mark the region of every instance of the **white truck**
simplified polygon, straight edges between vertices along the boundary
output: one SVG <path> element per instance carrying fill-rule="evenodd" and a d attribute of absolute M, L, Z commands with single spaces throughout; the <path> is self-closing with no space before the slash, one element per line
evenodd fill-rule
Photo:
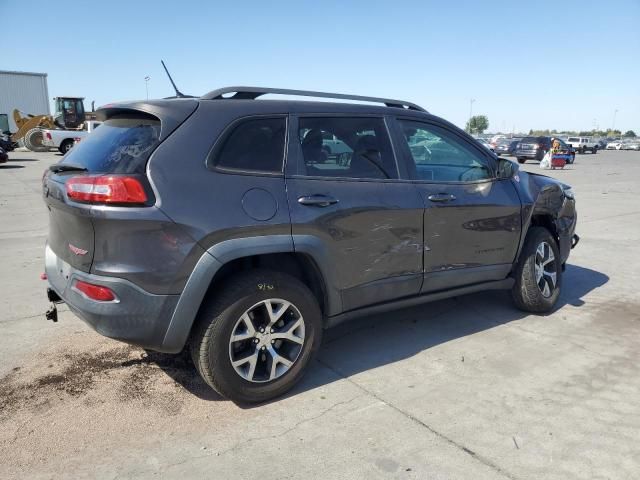
<path fill-rule="evenodd" d="M 61 153 L 65 154 L 73 147 L 77 140 L 84 137 L 100 126 L 101 122 L 93 120 L 85 121 L 84 129 L 80 130 L 45 129 L 42 131 L 43 139 L 42 143 L 44 147 L 57 148 Z"/>
<path fill-rule="evenodd" d="M 567 138 L 566 143 L 573 147 L 576 152 L 583 154 L 590 150 L 592 154 L 596 154 L 599 147 L 598 142 L 590 137 L 585 137 L 571 136 Z"/>

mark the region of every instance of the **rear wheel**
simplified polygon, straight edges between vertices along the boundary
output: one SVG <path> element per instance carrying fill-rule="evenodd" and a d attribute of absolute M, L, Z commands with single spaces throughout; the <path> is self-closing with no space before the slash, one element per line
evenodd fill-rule
<path fill-rule="evenodd" d="M 43 132 L 40 128 L 35 128 L 28 131 L 24 138 L 25 147 L 32 151 L 37 152 L 45 152 L 49 150 L 49 148 L 43 145 L 44 137 Z"/>
<path fill-rule="evenodd" d="M 261 402 L 282 395 L 299 381 L 307 365 L 319 348 L 322 332 L 322 316 L 315 297 L 306 286 L 292 276 L 277 272 L 258 270 L 240 274 L 227 281 L 223 290 L 207 302 L 201 311 L 191 342 L 192 357 L 197 369 L 205 381 L 222 396 L 241 403 Z"/>
<path fill-rule="evenodd" d="M 598 149 L 597 145 L 596 147 L 593 147 L 591 151 L 593 153 L 591 154 L 596 154 L 598 150 Z"/>
<path fill-rule="evenodd" d="M 521 157 L 517 157 L 517 160 L 519 164 L 524 164 L 526 161 L 526 159 Z"/>
<path fill-rule="evenodd" d="M 551 311 L 559 297 L 562 277 L 562 272 L 560 256 L 556 241 L 549 231 L 542 227 L 531 227 L 528 233 L 515 272 L 515 283 L 512 289 L 512 296 L 516 305 L 523 310 L 536 313 L 545 313 Z"/>
<path fill-rule="evenodd" d="M 67 139 L 62 142 L 59 148 L 60 153 L 65 154 L 69 151 L 70 151 L 74 144 L 73 140 Z"/>

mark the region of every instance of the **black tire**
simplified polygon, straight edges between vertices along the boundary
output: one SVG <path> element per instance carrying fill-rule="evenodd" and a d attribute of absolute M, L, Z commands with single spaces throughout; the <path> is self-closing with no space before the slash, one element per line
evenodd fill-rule
<path fill-rule="evenodd" d="M 197 370 L 205 381 L 222 396 L 239 403 L 250 403 L 263 402 L 282 395 L 296 384 L 301 378 L 307 365 L 317 352 L 321 343 L 322 331 L 322 316 L 316 298 L 305 285 L 294 277 L 287 274 L 265 270 L 254 270 L 241 273 L 225 281 L 225 286 L 213 297 L 206 300 L 200 311 L 190 342 L 192 358 Z M 243 314 L 260 302 L 272 298 L 286 300 L 295 306 L 304 319 L 304 343 L 288 371 L 275 379 L 256 383 L 242 377 L 233 367 L 230 356 L 230 340 L 237 323 Z M 256 348 L 255 355 L 265 356 L 259 353 Z M 251 343 L 245 348 L 252 348 Z"/>
<path fill-rule="evenodd" d="M 527 161 L 526 160 L 525 158 L 517 157 L 517 160 L 519 164 L 523 164 Z"/>
<path fill-rule="evenodd" d="M 591 154 L 596 154 L 598 150 L 598 149 L 597 145 L 596 147 L 593 147 L 591 151 L 593 153 Z"/>
<path fill-rule="evenodd" d="M 59 148 L 60 153 L 65 154 L 73 147 L 74 141 L 69 139 L 67 139 L 62 142 Z"/>
<path fill-rule="evenodd" d="M 581 154 L 585 154 L 586 150 L 587 149 L 583 146 L 581 146 L 579 152 Z"/>
<path fill-rule="evenodd" d="M 546 313 L 552 310 L 559 297 L 562 283 L 562 268 L 559 250 L 555 239 L 547 229 L 542 227 L 530 227 L 514 273 L 515 283 L 512 289 L 512 297 L 517 307 L 522 310 L 535 313 Z M 536 263 L 537 249 L 544 241 L 552 250 L 555 259 L 549 264 L 555 269 L 556 279 L 554 289 L 549 288 L 550 292 L 549 296 L 544 295 L 536 279 Z"/>

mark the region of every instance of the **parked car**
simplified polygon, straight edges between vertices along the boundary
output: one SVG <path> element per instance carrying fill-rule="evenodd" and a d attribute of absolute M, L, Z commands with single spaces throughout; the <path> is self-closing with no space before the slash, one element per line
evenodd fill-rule
<path fill-rule="evenodd" d="M 219 394 L 238 402 L 262 402 L 282 394 L 298 382 L 320 346 L 323 329 L 353 318 L 488 289 L 508 289 L 516 305 L 527 312 L 551 312 L 560 295 L 564 268 L 572 248 L 577 244 L 575 198 L 569 185 L 542 175 L 520 171 L 517 164 L 496 156 L 459 128 L 407 101 L 301 91 L 234 87 L 215 90 L 199 98 L 180 98 L 111 104 L 97 111 L 103 125 L 47 170 L 41 182 L 49 216 L 49 233 L 44 255 L 49 299 L 54 303 L 46 317 L 57 321 L 56 302 L 66 302 L 70 310 L 103 335 L 152 350 L 176 354 L 188 346 L 198 372 Z M 348 146 L 348 163 L 316 162 L 331 136 Z M 291 97 L 337 97 L 383 105 L 299 101 Z M 287 100 L 252 100 L 266 93 L 286 94 Z"/>
<path fill-rule="evenodd" d="M 624 144 L 620 141 L 611 141 L 613 142 L 609 142 L 606 147 L 606 150 L 621 150 L 623 145 Z"/>
<path fill-rule="evenodd" d="M 597 142 L 590 137 L 568 137 L 567 142 L 570 145 L 578 152 L 582 154 L 586 153 L 586 151 L 590 151 L 593 154 L 597 153 L 599 146 Z"/>
<path fill-rule="evenodd" d="M 0 148 L 0 164 L 8 162 L 8 155 L 4 150 L 3 148 Z"/>
<path fill-rule="evenodd" d="M 498 140 L 497 145 L 494 150 L 498 156 L 503 155 L 515 155 L 515 150 L 518 143 L 522 140 L 519 138 L 505 138 Z"/>
<path fill-rule="evenodd" d="M 629 141 L 625 143 L 624 142 L 621 148 L 623 150 L 640 150 L 640 141 Z"/>
<path fill-rule="evenodd" d="M 527 159 L 531 159 L 541 161 L 547 151 L 549 151 L 551 147 L 551 137 L 545 136 L 540 136 L 536 137 L 533 136 L 529 137 L 525 137 L 516 145 L 515 154 L 519 163 L 525 163 Z"/>
<path fill-rule="evenodd" d="M 81 130 L 46 129 L 43 130 L 43 146 L 58 149 L 60 153 L 66 154 L 75 144 L 77 139 L 79 141 L 87 135 L 88 135 L 100 126 L 101 122 L 91 120 L 85 122 L 85 129 Z"/>
<path fill-rule="evenodd" d="M 12 142 L 9 136 L 4 134 L 0 133 L 0 147 L 3 151 L 8 152 L 13 151 L 16 147 L 17 149 L 17 144 L 14 142 Z"/>

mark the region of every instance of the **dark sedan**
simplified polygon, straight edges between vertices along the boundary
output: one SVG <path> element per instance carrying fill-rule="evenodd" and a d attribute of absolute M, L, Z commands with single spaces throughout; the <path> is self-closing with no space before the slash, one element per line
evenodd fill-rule
<path fill-rule="evenodd" d="M 495 148 L 495 152 L 498 156 L 503 155 L 515 155 L 515 151 L 517 144 L 522 140 L 519 138 L 508 138 L 506 139 L 501 139 Z"/>

